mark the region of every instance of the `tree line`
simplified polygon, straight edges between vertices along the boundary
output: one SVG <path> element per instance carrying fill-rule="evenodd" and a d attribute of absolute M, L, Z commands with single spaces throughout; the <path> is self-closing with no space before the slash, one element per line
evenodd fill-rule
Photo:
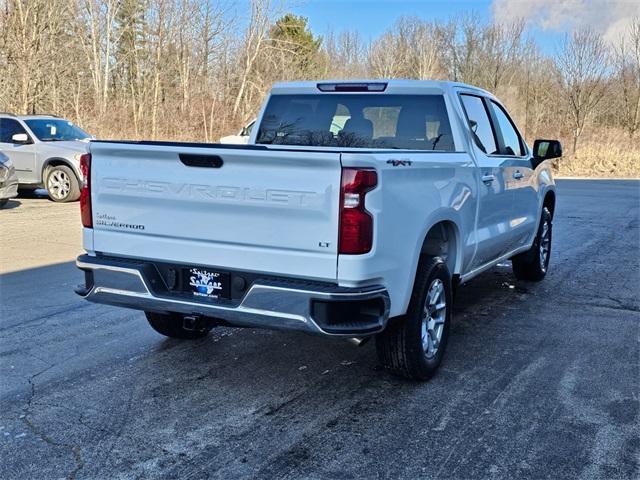
<path fill-rule="evenodd" d="M 417 17 L 400 17 L 386 32 L 369 41 L 355 31 L 330 32 L 323 38 L 310 31 L 306 19 L 289 13 L 271 0 L 251 0 L 242 17 L 233 12 L 233 5 L 213 0 L 0 0 L 0 110 L 18 113 L 53 113 L 68 117 L 99 137 L 196 140 L 210 142 L 239 128 L 255 115 L 267 91 L 275 81 L 306 79 L 390 78 L 449 79 L 473 84 L 493 92 L 505 102 L 526 138 L 562 138 L 570 155 L 578 158 L 594 147 L 609 153 L 613 143 L 640 165 L 638 140 L 640 125 L 640 18 L 633 19 L 628 29 L 611 45 L 593 30 L 580 29 L 568 34 L 551 55 L 546 53 L 535 42 L 523 21 L 506 24 L 487 22 L 472 14 L 453 18 L 445 22 L 428 21 Z"/>

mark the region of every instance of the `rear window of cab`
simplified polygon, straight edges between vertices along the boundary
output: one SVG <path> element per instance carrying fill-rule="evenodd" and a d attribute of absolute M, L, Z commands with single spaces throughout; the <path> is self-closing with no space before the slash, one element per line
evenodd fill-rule
<path fill-rule="evenodd" d="M 257 144 L 342 147 L 444 151 L 454 151 L 454 141 L 443 95 L 348 94 L 307 94 L 303 95 L 273 95 L 267 104 L 256 140 Z"/>

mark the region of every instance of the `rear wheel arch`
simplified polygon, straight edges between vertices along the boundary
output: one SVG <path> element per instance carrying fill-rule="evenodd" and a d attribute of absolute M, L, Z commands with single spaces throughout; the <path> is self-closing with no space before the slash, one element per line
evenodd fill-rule
<path fill-rule="evenodd" d="M 414 256 L 406 259 L 406 288 L 402 289 L 403 295 L 400 312 L 396 315 L 402 315 L 409 306 L 410 299 L 420 272 L 421 259 L 430 258 L 441 258 L 444 262 L 452 277 L 454 286 L 457 285 L 463 262 L 463 244 L 461 231 L 458 223 L 455 219 L 455 212 L 443 211 L 435 213 L 425 225 L 422 231 L 416 238 L 413 251 L 405 253 Z"/>
<path fill-rule="evenodd" d="M 439 257 L 443 259 L 452 275 L 459 274 L 461 267 L 460 261 L 462 256 L 460 252 L 462 244 L 460 238 L 459 228 L 455 222 L 451 220 L 441 220 L 432 225 L 425 234 L 419 254 L 421 256 Z"/>
<path fill-rule="evenodd" d="M 66 159 L 53 158 L 47 160 L 43 166 L 42 175 L 42 185 L 47 191 L 50 199 L 57 202 L 65 202 L 76 201 L 80 197 L 81 183 L 80 179 L 73 165 Z"/>
<path fill-rule="evenodd" d="M 56 166 L 67 166 L 73 171 L 77 181 L 80 182 L 80 179 L 76 170 L 72 162 L 67 159 L 59 157 L 52 157 L 44 161 L 41 173 L 42 182 L 45 187 L 47 186 L 45 184 L 47 176 L 49 169 Z"/>

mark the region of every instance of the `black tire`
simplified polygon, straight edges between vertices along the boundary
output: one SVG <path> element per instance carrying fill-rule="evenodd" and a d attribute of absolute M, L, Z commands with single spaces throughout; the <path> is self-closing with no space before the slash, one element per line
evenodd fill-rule
<path fill-rule="evenodd" d="M 2 208 L 8 203 L 9 199 L 0 199 L 0 208 Z"/>
<path fill-rule="evenodd" d="M 55 202 L 70 202 L 78 200 L 80 196 L 80 185 L 78 179 L 72 169 L 65 165 L 59 165 L 48 168 L 47 172 L 45 186 L 49 195 L 49 198 Z"/>
<path fill-rule="evenodd" d="M 390 320 L 387 328 L 376 337 L 376 348 L 379 359 L 383 366 L 394 374 L 416 380 L 427 380 L 432 377 L 437 370 L 443 358 L 448 340 L 453 302 L 451 275 L 444 261 L 439 257 L 432 257 L 422 256 L 419 263 L 414 286 L 408 310 L 405 315 Z M 439 316 L 442 321 L 440 340 L 434 351 L 429 352 L 429 346 L 426 350 L 422 339 L 432 338 L 423 327 L 423 322 L 427 297 L 432 288 L 443 287 L 442 296 L 445 300 L 444 313 Z M 429 319 L 436 316 L 430 314 Z"/>
<path fill-rule="evenodd" d="M 205 337 L 213 327 L 205 327 L 195 330 L 185 329 L 183 324 L 184 318 L 182 315 L 176 314 L 163 314 L 152 312 L 145 312 L 148 322 L 155 331 L 170 338 L 193 340 Z"/>
<path fill-rule="evenodd" d="M 552 241 L 552 216 L 549 210 L 544 206 L 541 216 L 541 219 L 537 234 L 531 249 L 512 258 L 512 266 L 514 274 L 518 280 L 533 281 L 541 281 L 545 277 L 548 270 Z"/>

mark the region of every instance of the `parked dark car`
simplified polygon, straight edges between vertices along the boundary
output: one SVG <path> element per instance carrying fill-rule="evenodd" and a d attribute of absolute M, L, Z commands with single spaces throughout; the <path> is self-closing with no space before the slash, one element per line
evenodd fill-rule
<path fill-rule="evenodd" d="M 7 203 L 9 199 L 17 196 L 18 184 L 18 178 L 12 161 L 4 154 L 0 151 L 0 209 Z"/>

